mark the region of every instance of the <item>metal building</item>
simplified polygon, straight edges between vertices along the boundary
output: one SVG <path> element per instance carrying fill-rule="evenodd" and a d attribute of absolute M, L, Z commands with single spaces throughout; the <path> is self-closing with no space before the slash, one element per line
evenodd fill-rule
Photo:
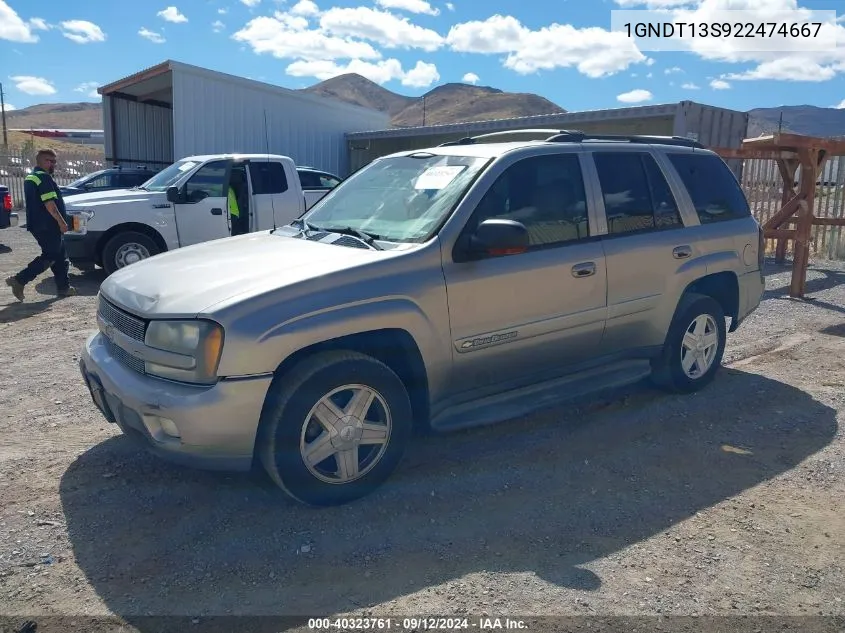
<path fill-rule="evenodd" d="M 345 133 L 389 127 L 389 115 L 380 112 L 334 100 L 169 60 L 98 89 L 103 98 L 105 161 L 116 164 L 145 165 L 160 169 L 185 156 L 218 153 L 256 153 L 267 152 L 288 155 L 298 164 L 312 166 L 344 177 L 350 170 Z"/>
<path fill-rule="evenodd" d="M 643 106 L 544 115 L 464 123 L 355 132 L 346 134 L 349 147 L 351 168 L 355 170 L 377 158 L 394 152 L 427 147 L 473 135 L 501 131 L 532 128 L 575 129 L 589 133 L 666 135 L 692 138 L 709 147 L 739 147 L 747 134 L 749 119 L 748 113 L 685 101 L 674 104 Z M 727 161 L 739 178 L 741 170 L 741 161 Z"/>

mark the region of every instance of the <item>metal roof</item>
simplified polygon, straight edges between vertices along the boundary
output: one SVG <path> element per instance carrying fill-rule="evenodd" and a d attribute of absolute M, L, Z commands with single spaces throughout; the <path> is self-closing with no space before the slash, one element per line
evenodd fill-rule
<path fill-rule="evenodd" d="M 329 105 L 337 109 L 344 109 L 351 112 L 379 112 L 374 109 L 352 104 L 341 100 L 245 78 L 173 60 L 168 60 L 101 87 L 96 90 L 101 96 L 118 92 L 132 95 L 140 98 L 154 93 L 158 95 L 172 90 L 172 77 L 168 74 L 175 71 L 194 74 L 229 83 L 288 97 L 316 105 Z"/>
<path fill-rule="evenodd" d="M 694 102 L 683 101 L 678 103 L 605 109 L 487 120 L 482 121 L 448 124 L 396 128 L 350 133 L 345 134 L 348 140 L 362 140 L 367 139 L 413 137 L 429 135 L 458 134 L 470 135 L 494 129 L 515 129 L 525 127 L 551 127 L 565 129 L 573 125 L 595 121 L 652 118 L 666 117 L 675 115 L 680 107 Z"/>

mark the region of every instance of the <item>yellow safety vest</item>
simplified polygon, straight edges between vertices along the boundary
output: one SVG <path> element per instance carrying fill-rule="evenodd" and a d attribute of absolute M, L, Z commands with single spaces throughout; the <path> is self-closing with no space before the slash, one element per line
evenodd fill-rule
<path fill-rule="evenodd" d="M 239 208 L 238 203 L 236 197 L 232 188 L 230 187 L 228 190 L 228 203 L 230 215 L 233 217 L 239 217 Z"/>

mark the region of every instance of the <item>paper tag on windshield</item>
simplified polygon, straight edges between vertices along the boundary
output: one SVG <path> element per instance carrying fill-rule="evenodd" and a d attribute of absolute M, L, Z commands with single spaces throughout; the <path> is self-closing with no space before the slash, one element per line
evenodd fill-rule
<path fill-rule="evenodd" d="M 467 167 L 462 165 L 453 165 L 451 166 L 437 166 L 428 169 L 417 178 L 414 188 L 418 190 L 439 190 L 445 188 Z"/>
<path fill-rule="evenodd" d="M 199 163 L 195 162 L 188 162 L 181 165 L 180 164 L 179 170 L 180 172 L 184 172 L 189 170 L 196 166 Z"/>

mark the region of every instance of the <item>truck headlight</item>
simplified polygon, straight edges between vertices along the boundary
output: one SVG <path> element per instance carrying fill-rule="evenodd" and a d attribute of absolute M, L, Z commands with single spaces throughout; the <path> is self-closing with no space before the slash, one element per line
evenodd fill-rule
<path fill-rule="evenodd" d="M 193 361 L 193 367 L 189 369 L 174 367 L 159 363 L 145 362 L 145 369 L 148 374 L 177 381 L 201 384 L 213 384 L 217 379 L 216 373 L 222 352 L 223 338 L 223 329 L 219 324 L 205 320 L 153 321 L 148 326 L 145 338 L 145 344 L 150 347 L 184 356 Z"/>

